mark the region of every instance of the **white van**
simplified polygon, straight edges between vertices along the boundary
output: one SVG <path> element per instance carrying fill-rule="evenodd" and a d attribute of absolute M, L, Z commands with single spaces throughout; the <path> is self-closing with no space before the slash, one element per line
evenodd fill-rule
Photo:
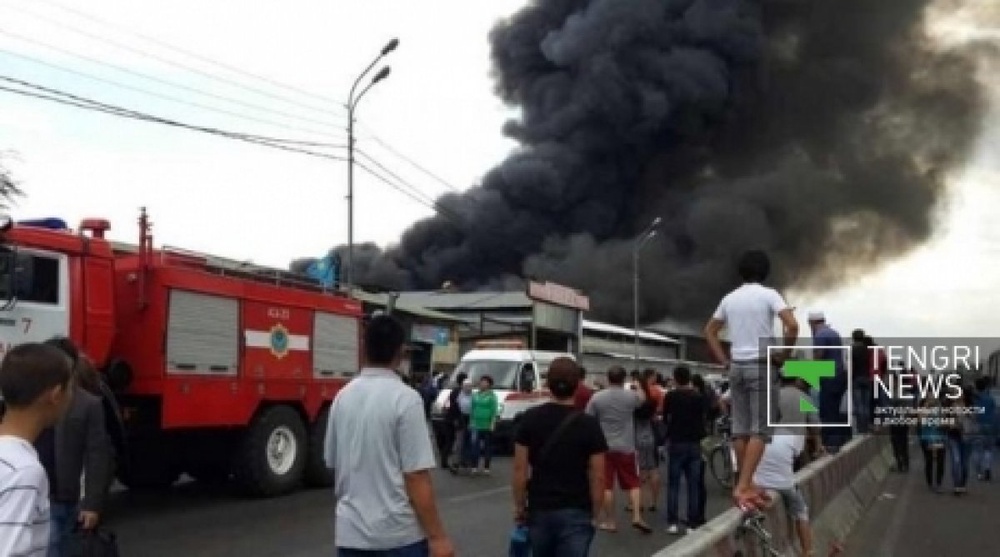
<path fill-rule="evenodd" d="M 539 405 L 550 399 L 550 395 L 544 386 L 549 366 L 556 358 L 565 357 L 576 359 L 572 354 L 559 352 L 537 351 L 518 348 L 477 348 L 464 355 L 456 368 L 449 376 L 431 410 L 431 416 L 436 428 L 440 427 L 448 408 L 448 403 L 455 379 L 461 373 L 465 373 L 477 388 L 481 377 L 488 376 L 494 380 L 493 388 L 500 402 L 500 414 L 494 434 L 495 443 L 508 444 L 512 442 L 514 418 L 526 409 Z"/>

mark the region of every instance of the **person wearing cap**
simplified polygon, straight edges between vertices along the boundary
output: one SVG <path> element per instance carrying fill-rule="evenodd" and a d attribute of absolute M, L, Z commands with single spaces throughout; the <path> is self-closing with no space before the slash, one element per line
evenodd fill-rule
<path fill-rule="evenodd" d="M 580 378 L 578 366 L 571 358 L 561 357 L 552 361 L 547 376 L 547 384 L 554 401 L 524 411 L 516 430 L 512 482 L 515 524 L 528 526 L 533 557 L 587 557 L 596 530 L 595 521 L 601 510 L 604 494 L 605 457 L 609 447 L 598 419 L 574 408 L 574 397 Z"/>
<path fill-rule="evenodd" d="M 846 417 L 841 412 L 841 402 L 847 390 L 846 365 L 843 340 L 840 334 L 827 323 L 825 313 L 821 311 L 811 311 L 808 316 L 808 322 L 813 336 L 812 343 L 814 347 L 813 360 L 833 360 L 835 364 L 836 377 L 820 379 L 819 406 L 820 421 L 825 424 L 846 422 Z M 851 435 L 849 427 L 823 427 L 821 434 L 825 449 L 832 453 L 837 451 L 850 440 Z"/>

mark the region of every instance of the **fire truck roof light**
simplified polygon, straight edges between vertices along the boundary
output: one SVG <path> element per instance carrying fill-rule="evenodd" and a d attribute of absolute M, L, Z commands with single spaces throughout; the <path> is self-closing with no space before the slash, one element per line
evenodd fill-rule
<path fill-rule="evenodd" d="M 23 220 L 16 223 L 21 226 L 50 229 L 53 230 L 68 230 L 69 228 L 67 224 L 64 220 L 57 218 L 44 218 L 42 219 Z"/>

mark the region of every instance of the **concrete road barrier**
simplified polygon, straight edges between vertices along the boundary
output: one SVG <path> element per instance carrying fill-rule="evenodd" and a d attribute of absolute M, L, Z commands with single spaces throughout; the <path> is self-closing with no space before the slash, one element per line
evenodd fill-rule
<path fill-rule="evenodd" d="M 878 497 L 891 467 L 891 447 L 886 436 L 873 435 L 854 439 L 836 455 L 829 456 L 812 463 L 797 474 L 797 481 L 810 509 L 816 555 L 822 556 L 835 555 L 859 519 Z M 740 528 L 743 518 L 742 513 L 734 508 L 717 517 L 700 529 L 658 552 L 652 557 L 707 557 L 758 556 L 762 555 L 758 538 Z M 772 504 L 764 511 L 765 519 L 764 526 L 771 535 L 770 545 L 780 556 L 799 556 L 799 548 L 792 523 L 779 496 L 772 492 Z"/>

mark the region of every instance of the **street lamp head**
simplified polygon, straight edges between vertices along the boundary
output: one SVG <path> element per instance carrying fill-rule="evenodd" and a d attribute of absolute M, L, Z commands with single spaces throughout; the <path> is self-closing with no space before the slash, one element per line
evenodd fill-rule
<path fill-rule="evenodd" d="M 390 66 L 385 66 L 375 75 L 372 81 L 373 85 L 384 79 L 388 77 L 390 73 Z"/>
<path fill-rule="evenodd" d="M 381 52 L 381 55 L 384 56 L 393 51 L 398 47 L 399 43 L 398 38 L 394 38 L 385 45 Z"/>

